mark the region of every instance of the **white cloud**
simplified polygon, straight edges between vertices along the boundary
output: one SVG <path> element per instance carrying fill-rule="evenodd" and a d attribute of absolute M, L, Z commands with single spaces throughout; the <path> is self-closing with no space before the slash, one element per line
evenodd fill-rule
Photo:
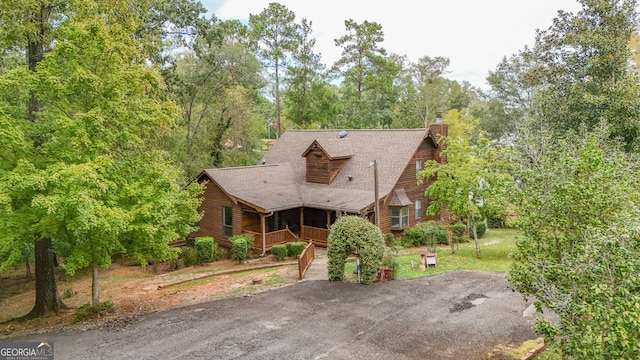
<path fill-rule="evenodd" d="M 340 57 L 340 48 L 335 47 L 333 40 L 345 34 L 344 20 L 351 18 L 360 23 L 365 20 L 379 22 L 385 34 L 385 40 L 382 45 L 388 52 L 408 56 L 412 62 L 423 56 L 443 56 L 451 59 L 449 78 L 459 81 L 466 80 L 479 87 L 485 87 L 485 77 L 504 56 L 509 56 L 523 49 L 525 45 L 533 45 L 536 30 L 549 28 L 559 9 L 575 12 L 580 6 L 575 0 L 451 0 L 429 1 L 401 0 L 390 1 L 372 0 L 327 0 L 321 1 L 299 0 L 281 0 L 277 1 L 296 14 L 297 19 L 306 18 L 312 22 L 313 35 L 316 39 L 316 52 L 322 54 L 323 62 L 329 66 Z M 209 0 L 202 3 L 220 19 L 234 19 L 247 20 L 250 14 L 258 14 L 274 0 Z"/>

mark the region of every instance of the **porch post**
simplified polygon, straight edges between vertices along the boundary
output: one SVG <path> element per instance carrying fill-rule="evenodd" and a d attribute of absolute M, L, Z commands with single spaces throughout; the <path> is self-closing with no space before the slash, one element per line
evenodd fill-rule
<path fill-rule="evenodd" d="M 331 213 L 329 210 L 325 210 L 327 216 L 326 219 L 326 228 L 328 229 L 330 227 Z"/>
<path fill-rule="evenodd" d="M 303 239 L 304 237 L 304 208 L 301 207 L 300 210 L 300 238 Z"/>
<path fill-rule="evenodd" d="M 263 249 L 261 256 L 265 256 L 266 252 L 266 224 L 265 217 L 266 217 L 264 213 L 260 213 L 261 232 L 262 238 L 262 251 Z"/>

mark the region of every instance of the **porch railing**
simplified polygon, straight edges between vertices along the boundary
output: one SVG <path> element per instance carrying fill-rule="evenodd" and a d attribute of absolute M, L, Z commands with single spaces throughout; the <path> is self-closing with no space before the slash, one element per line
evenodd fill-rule
<path fill-rule="evenodd" d="M 308 226 L 303 225 L 302 229 L 303 233 L 303 239 L 312 242 L 315 246 L 327 247 L 327 239 L 329 234 L 329 230 L 327 229 L 320 228 Z"/>
<path fill-rule="evenodd" d="M 265 251 L 269 251 L 273 245 L 283 244 L 291 242 L 299 241 L 299 238 L 293 233 L 287 228 L 280 230 L 270 232 L 266 233 L 265 238 Z M 261 250 L 263 245 L 262 240 L 262 234 L 255 232 L 245 230 L 244 233 L 246 234 L 253 235 L 254 239 L 253 246 L 254 249 Z"/>

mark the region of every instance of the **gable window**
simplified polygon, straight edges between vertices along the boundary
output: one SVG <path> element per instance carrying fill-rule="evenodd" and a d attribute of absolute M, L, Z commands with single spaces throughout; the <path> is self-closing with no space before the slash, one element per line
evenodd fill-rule
<path fill-rule="evenodd" d="M 419 176 L 419 172 L 422 170 L 423 166 L 423 161 L 421 160 L 416 160 L 416 178 L 420 177 Z"/>
<path fill-rule="evenodd" d="M 233 235 L 232 222 L 232 208 L 230 207 L 223 207 L 223 232 L 224 236 L 230 237 Z"/>
<path fill-rule="evenodd" d="M 391 207 L 391 229 L 402 229 L 408 227 L 408 221 L 409 215 L 408 207 Z"/>
<path fill-rule="evenodd" d="M 415 219 L 418 219 L 422 217 L 423 210 L 422 209 L 422 204 L 420 199 L 416 200 L 415 201 Z"/>

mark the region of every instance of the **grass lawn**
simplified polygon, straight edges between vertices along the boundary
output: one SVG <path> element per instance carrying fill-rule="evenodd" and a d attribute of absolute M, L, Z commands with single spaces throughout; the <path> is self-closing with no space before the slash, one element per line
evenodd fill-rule
<path fill-rule="evenodd" d="M 458 269 L 506 272 L 511 264 L 510 253 L 516 251 L 515 238 L 521 234 L 518 230 L 510 229 L 488 229 L 484 237 L 479 240 L 481 248 L 481 259 L 476 258 L 474 241 L 472 239 L 466 243 L 460 244 L 454 255 L 451 251 L 451 247 L 440 245 L 437 250 L 437 266 L 431 266 L 425 271 L 419 271 L 420 255 L 416 253 L 424 248 L 413 248 L 400 250 L 395 258 L 399 265 L 396 271 L 396 278 L 414 278 L 428 275 L 444 273 L 448 271 Z"/>

